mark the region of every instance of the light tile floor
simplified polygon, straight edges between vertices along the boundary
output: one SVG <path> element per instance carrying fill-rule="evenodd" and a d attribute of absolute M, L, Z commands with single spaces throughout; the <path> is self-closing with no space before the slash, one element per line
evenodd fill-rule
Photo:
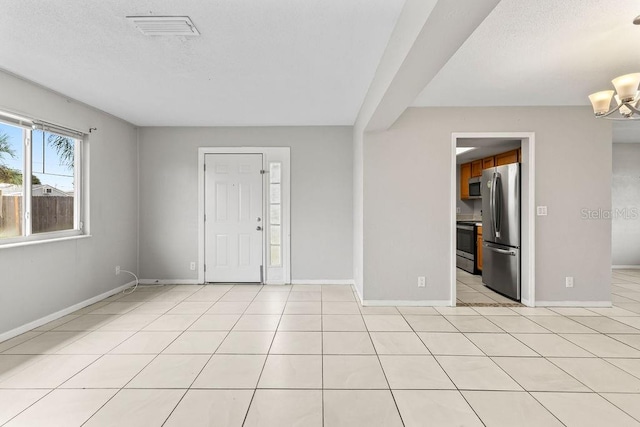
<path fill-rule="evenodd" d="M 458 304 L 464 303 L 471 304 L 484 303 L 484 304 L 507 303 L 516 303 L 516 302 L 497 293 L 483 285 L 482 280 L 482 275 L 474 275 L 460 269 L 456 269 L 457 282 L 456 283 L 456 295 Z"/>
<path fill-rule="evenodd" d="M 619 271 L 612 273 L 613 308 L 444 307 L 361 307 L 349 286 L 263 286 L 241 285 L 177 286 L 142 288 L 130 295 L 119 294 L 0 344 L 0 424 L 11 426 L 352 426 L 609 426 L 640 425 L 640 271 Z M 496 298 L 467 277 L 461 277 L 467 292 Z"/>

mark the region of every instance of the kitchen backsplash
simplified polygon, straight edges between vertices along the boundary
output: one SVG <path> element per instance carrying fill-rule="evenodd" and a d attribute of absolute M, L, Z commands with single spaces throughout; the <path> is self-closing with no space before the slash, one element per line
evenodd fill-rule
<path fill-rule="evenodd" d="M 481 220 L 482 214 L 482 199 L 468 200 L 463 201 L 458 199 L 456 206 L 460 212 L 457 215 L 457 220 L 466 221 L 470 221 Z"/>

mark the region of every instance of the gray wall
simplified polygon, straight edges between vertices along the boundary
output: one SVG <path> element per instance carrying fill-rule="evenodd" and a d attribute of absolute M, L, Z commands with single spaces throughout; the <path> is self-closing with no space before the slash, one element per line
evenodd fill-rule
<path fill-rule="evenodd" d="M 356 290 L 360 298 L 363 299 L 363 291 L 364 284 L 363 280 L 364 270 L 364 225 L 363 218 L 364 210 L 363 151 L 363 133 L 354 126 L 353 139 L 353 183 L 354 187 L 353 198 L 353 277 Z"/>
<path fill-rule="evenodd" d="M 582 209 L 611 209 L 611 122 L 594 119 L 591 110 L 585 107 L 524 107 L 515 108 L 411 108 L 386 132 L 365 134 L 363 159 L 364 165 L 364 299 L 370 300 L 446 300 L 450 298 L 450 254 L 452 250 L 449 225 L 450 220 L 451 132 L 535 132 L 536 205 L 548 205 L 548 216 L 536 219 L 536 301 L 610 301 L 611 222 L 607 220 L 582 220 Z M 575 276 L 575 288 L 564 287 L 564 276 Z M 417 288 L 417 278 L 421 275 L 427 276 L 427 288 Z"/>
<path fill-rule="evenodd" d="M 291 276 L 293 280 L 350 280 L 353 276 L 352 250 L 353 246 L 352 208 L 353 176 L 352 127 L 284 127 L 204 128 L 141 128 L 139 134 L 140 165 L 140 271 L 144 279 L 197 279 L 197 272 L 189 270 L 189 261 L 197 261 L 198 241 L 197 211 L 198 207 L 198 184 L 197 177 L 198 147 L 285 146 L 291 147 Z"/>
<path fill-rule="evenodd" d="M 625 265 L 640 265 L 640 217 L 636 216 L 640 213 L 640 143 L 625 143 L 623 144 L 613 144 L 613 156 L 612 205 L 613 212 L 618 213 L 612 217 L 612 264 L 620 266 Z"/>
<path fill-rule="evenodd" d="M 88 220 L 91 237 L 86 239 L 57 242 L 10 248 L 0 248 L 0 334 L 115 288 L 131 280 L 127 275 L 115 276 L 114 267 L 119 264 L 123 269 L 136 271 L 137 249 L 137 170 L 136 129 L 130 124 L 0 71 L 0 109 L 26 115 L 83 130 L 93 127 L 99 128 L 87 140 L 90 205 L 90 216 Z"/>

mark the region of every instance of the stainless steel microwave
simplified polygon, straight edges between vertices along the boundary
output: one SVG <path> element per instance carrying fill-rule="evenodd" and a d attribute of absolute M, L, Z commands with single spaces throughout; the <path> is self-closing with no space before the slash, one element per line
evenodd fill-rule
<path fill-rule="evenodd" d="M 469 195 L 469 199 L 480 199 L 481 197 L 481 177 L 480 177 L 469 178 L 468 183 Z"/>

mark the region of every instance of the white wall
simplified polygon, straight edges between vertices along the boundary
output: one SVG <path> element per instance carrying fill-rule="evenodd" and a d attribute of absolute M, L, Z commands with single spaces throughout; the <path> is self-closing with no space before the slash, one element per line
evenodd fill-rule
<path fill-rule="evenodd" d="M 303 127 L 179 128 L 141 128 L 139 134 L 140 165 L 140 271 L 143 278 L 162 279 L 197 280 L 197 272 L 189 270 L 189 262 L 197 260 L 198 240 L 197 231 L 197 175 L 198 147 L 277 146 L 291 146 L 291 280 L 351 280 L 353 276 L 353 199 L 353 155 L 351 127 Z"/>
<path fill-rule="evenodd" d="M 451 134 L 455 132 L 535 132 L 536 204 L 548 206 L 549 216 L 536 218 L 536 301 L 610 301 L 611 222 L 607 220 L 582 220 L 582 209 L 611 209 L 611 122 L 594 119 L 589 107 L 524 107 L 515 108 L 409 108 L 388 131 L 364 134 L 364 300 L 447 301 L 450 297 L 449 277 L 451 245 L 449 223 L 451 164 Z M 575 288 L 564 288 L 564 276 L 575 276 Z M 417 288 L 417 276 L 427 276 L 427 288 Z"/>
<path fill-rule="evenodd" d="M 640 265 L 640 217 L 636 216 L 640 213 L 640 143 L 625 143 L 623 144 L 613 144 L 613 151 L 612 206 L 614 214 L 612 221 L 612 264 L 617 266 Z"/>
<path fill-rule="evenodd" d="M 136 270 L 137 250 L 137 167 L 136 130 L 132 125 L 6 73 L 0 72 L 0 109 L 87 131 L 91 126 L 99 129 L 87 138 L 87 147 L 90 203 L 90 216 L 88 220 L 91 236 L 85 239 L 0 249 L 0 334 L 6 332 L 113 289 L 131 280 L 127 275 L 115 276 L 113 267 L 120 264 L 123 269 Z"/>

